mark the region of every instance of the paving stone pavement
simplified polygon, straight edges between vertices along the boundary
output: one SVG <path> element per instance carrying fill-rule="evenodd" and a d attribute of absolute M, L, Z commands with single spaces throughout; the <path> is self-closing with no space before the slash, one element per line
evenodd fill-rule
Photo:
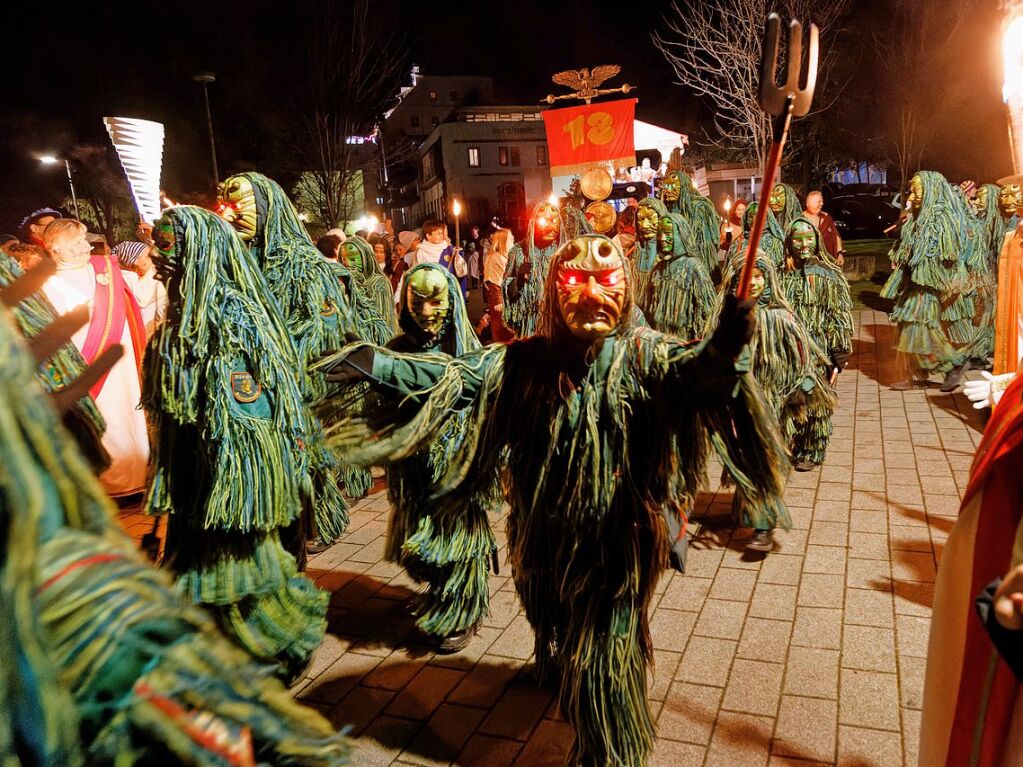
<path fill-rule="evenodd" d="M 857 311 L 856 343 L 849 368 L 838 380 L 839 403 L 828 461 L 819 471 L 791 475 L 786 497 L 794 520 L 793 530 L 778 533 L 778 550 L 763 559 L 742 552 L 747 530 L 737 529 L 730 516 L 730 492 L 703 493 L 695 514 L 687 575 L 667 572 L 658 584 L 651 620 L 656 660 L 648 692 L 659 730 L 651 767 L 841 765 L 845 767 L 915 767 L 926 649 L 936 564 L 956 515 L 983 422 L 963 396 L 942 395 L 937 389 L 891 392 L 887 386 L 897 379 L 890 326 L 883 312 Z M 356 736 L 355 765 L 561 766 L 571 737 L 551 690 L 538 688 L 529 678 L 533 638 L 510 581 L 503 520 L 493 520 L 502 555 L 500 575 L 491 577 L 492 614 L 464 652 L 440 657 L 416 642 L 406 605 L 416 587 L 400 567 L 381 559 L 390 504 L 381 488 L 353 506 L 350 528 L 338 544 L 309 561 L 308 575 L 331 594 L 329 633 L 295 695 Z M 133 515 L 123 517 L 129 531 L 140 537 L 151 525 Z"/>

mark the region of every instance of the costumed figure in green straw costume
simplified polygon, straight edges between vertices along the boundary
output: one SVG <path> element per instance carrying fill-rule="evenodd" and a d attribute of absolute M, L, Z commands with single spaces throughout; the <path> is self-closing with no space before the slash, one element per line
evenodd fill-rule
<path fill-rule="evenodd" d="M 937 172 L 921 171 L 911 178 L 907 198 L 908 218 L 903 226 L 900 239 L 890 252 L 892 272 L 880 295 L 896 302 L 889 318 L 897 325 L 896 350 L 910 378 L 891 387 L 900 390 L 923 384 L 932 372 L 949 373 L 963 361 L 955 346 L 967 343 L 971 337 L 972 306 L 968 306 L 969 298 L 961 293 L 966 281 L 963 259 L 969 248 L 965 205 L 945 179 Z"/>
<path fill-rule="evenodd" d="M 278 662 L 287 676 L 301 670 L 324 636 L 327 596 L 297 571 L 296 559 L 284 547 L 301 552 L 300 520 L 310 500 L 312 485 L 308 446 L 317 427 L 294 374 L 301 364 L 286 325 L 253 258 L 227 222 L 205 209 L 184 206 L 168 209 L 153 230 L 157 276 L 166 285 L 169 303 L 166 321 L 150 341 L 145 360 L 143 401 L 155 424 L 154 459 L 146 510 L 154 514 L 169 514 L 165 558 L 178 577 L 179 590 L 194 601 L 205 605 L 237 640 L 257 658 Z"/>
<path fill-rule="evenodd" d="M 984 184 L 978 188 L 973 209 L 978 220 L 973 224 L 974 238 L 971 254 L 966 266 L 974 304 L 974 339 L 962 352 L 972 365 L 984 367 L 994 355 L 997 294 L 998 262 L 1007 234 L 1014 232 L 1018 219 L 1018 213 L 1023 202 L 1023 192 L 1018 184 L 1008 184 L 1002 187 L 992 184 Z"/>
<path fill-rule="evenodd" d="M 661 184 L 661 200 L 665 205 L 668 213 L 678 213 L 684 217 L 692 233 L 692 243 L 690 256 L 696 258 L 702 262 L 712 280 L 716 283 L 720 280 L 721 272 L 718 260 L 721 220 L 711 200 L 698 192 L 689 176 L 680 170 L 667 173 Z"/>
<path fill-rule="evenodd" d="M 648 310 L 645 304 L 648 294 L 646 286 L 658 258 L 658 245 L 657 238 L 661 219 L 668 214 L 664 203 L 655 198 L 649 197 L 640 201 L 636 210 L 636 244 L 633 257 L 630 263 L 636 304 L 645 314 Z"/>
<path fill-rule="evenodd" d="M 792 435 L 815 408 L 833 408 L 835 400 L 832 391 L 821 375 L 826 359 L 786 301 L 772 263 L 763 252 L 759 252 L 753 270 L 750 291 L 751 300 L 756 301 L 756 321 L 754 334 L 749 345 L 750 365 L 768 406 L 786 435 Z M 787 508 L 782 504 L 771 506 L 749 504 L 745 498 L 737 493 L 732 506 L 739 513 L 741 525 L 754 529 L 754 534 L 746 545 L 747 550 L 769 552 L 774 549 L 773 530 L 778 527 L 789 528 L 791 522 Z M 737 289 L 745 259 L 741 259 L 721 293 L 722 302 Z"/>
<path fill-rule="evenodd" d="M 787 184 L 777 183 L 773 188 L 769 198 L 769 206 L 782 231 L 787 232 L 793 221 L 802 215 L 803 208 L 794 189 Z"/>
<path fill-rule="evenodd" d="M 700 340 L 705 334 L 715 308 L 716 293 L 702 260 L 692 255 L 692 239 L 687 220 L 681 214 L 668 214 L 660 219 L 657 241 L 658 258 L 646 285 L 646 295 L 643 305 L 650 326 L 663 333 L 674 335 L 685 341 Z"/>
<path fill-rule="evenodd" d="M 543 201 L 535 206 L 527 228 L 526 237 L 512 247 L 509 253 L 502 289 L 504 301 L 504 323 L 518 337 L 523 338 L 535 334 L 542 309 L 544 287 L 551 258 L 558 247 L 576 234 L 592 231 L 579 210 L 570 206 L 560 210 L 552 201 Z"/>
<path fill-rule="evenodd" d="M 851 352 L 853 330 L 852 303 L 848 283 L 841 270 L 829 262 L 819 231 L 806 217 L 798 216 L 789 227 L 786 242 L 788 252 L 781 282 L 787 300 L 817 346 L 825 356 L 824 365 L 820 372 L 822 380 L 829 382 L 843 370 Z M 805 420 L 797 426 L 792 437 L 793 467 L 798 471 L 809 471 L 823 463 L 832 430 L 833 403 L 822 397 L 810 403 Z"/>
<path fill-rule="evenodd" d="M 429 584 L 429 589 L 419 597 L 414 609 L 420 631 L 438 640 L 440 652 L 455 652 L 466 645 L 489 612 L 489 565 L 497 546 L 486 514 L 502 505 L 496 472 L 489 488 L 484 484 L 484 494 L 471 496 L 466 502 L 435 496 L 435 477 L 443 476 L 462 447 L 468 420 L 468 413 L 455 415 L 441 435 L 418 453 L 387 467 L 387 484 L 393 507 L 385 552 L 389 560 L 403 563 L 412 577 Z M 430 353 L 441 363 L 481 348 L 468 317 L 458 281 L 447 269 L 435 264 L 422 264 L 407 272 L 402 283 L 400 317 L 403 333 L 391 341 L 386 348 L 405 354 Z"/>
<path fill-rule="evenodd" d="M 742 236 L 735 239 L 729 248 L 725 260 L 722 277 L 722 282 L 729 282 L 737 270 L 736 262 L 745 260 L 747 253 L 749 236 L 759 206 L 759 202 L 753 202 L 747 208 L 742 217 Z M 758 246 L 771 261 L 776 270 L 782 269 L 784 265 L 785 249 L 785 235 L 772 211 L 768 210 L 766 217 L 764 229 Z"/>
<path fill-rule="evenodd" d="M 82 765 L 187 765 L 203 767 L 267 764 L 330 767 L 347 763 L 346 741 L 317 713 L 296 703 L 267 666 L 258 663 L 220 632 L 207 613 L 178 594 L 167 575 L 149 566 L 119 527 L 114 508 L 59 421 L 38 380 L 37 364 L 16 335 L 9 313 L 0 310 L 0 510 L 0 764 L 75 767 Z"/>
<path fill-rule="evenodd" d="M 740 481 L 738 491 L 755 507 L 776 505 L 785 469 L 785 451 L 772 414 L 765 411 L 755 382 L 736 361 L 751 333 L 750 305 L 728 301 L 713 336 L 694 346 L 631 322 L 632 290 L 622 249 L 602 235 L 586 235 L 567 242 L 553 257 L 543 295 L 537 335 L 469 353 L 445 363 L 364 345 L 350 347 L 320 365 L 335 384 L 370 382 L 382 394 L 391 393 L 374 413 L 339 418 L 329 399 L 321 412 L 331 442 L 367 464 L 404 459 L 433 442 L 447 428 L 453 413 L 468 412 L 463 442 L 436 485 L 436 496 L 468 499 L 491 483 L 494 469 L 504 468 L 509 505 L 508 538 L 514 583 L 534 631 L 537 677 L 560 682 L 560 709 L 576 731 L 568 762 L 575 765 L 645 765 L 653 740 L 653 726 L 646 696 L 647 666 L 653 655 L 647 611 L 665 563 L 668 543 L 661 509 L 680 492 L 694 493 L 702 480 L 710 445 Z M 407 399 L 421 406 L 413 418 L 395 418 L 395 403 Z"/>
<path fill-rule="evenodd" d="M 299 354 L 300 363 L 299 382 L 308 400 L 314 401 L 326 393 L 321 381 L 305 372 L 321 353 L 336 346 L 352 334 L 361 339 L 384 343 L 392 336 L 390 329 L 355 282 L 349 270 L 341 263 L 325 259 L 312 242 L 294 207 L 279 184 L 260 174 L 251 172 L 231 176 L 220 185 L 218 196 L 222 216 L 229 221 L 252 252 L 285 321 Z M 334 542 L 348 525 L 347 506 L 339 493 L 339 483 L 351 499 L 364 496 L 373 483 L 369 471 L 353 467 L 338 467 L 333 457 L 325 453 L 317 438 L 309 447 L 314 473 L 316 537 L 321 545 Z"/>
<path fill-rule="evenodd" d="M 372 246 L 361 237 L 353 236 L 346 239 L 341 248 L 341 257 L 353 276 L 354 282 L 371 303 L 375 310 L 388 326 L 392 337 L 399 332 L 394 302 L 394 293 L 389 278 L 377 265 Z"/>

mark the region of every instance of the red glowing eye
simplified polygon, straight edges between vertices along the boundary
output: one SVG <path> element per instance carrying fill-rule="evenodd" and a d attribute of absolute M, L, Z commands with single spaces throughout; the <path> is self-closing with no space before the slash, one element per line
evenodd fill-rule
<path fill-rule="evenodd" d="M 567 279 L 567 284 L 571 285 L 575 285 L 579 282 L 578 281 L 577 277 L 574 275 L 570 275 Z"/>

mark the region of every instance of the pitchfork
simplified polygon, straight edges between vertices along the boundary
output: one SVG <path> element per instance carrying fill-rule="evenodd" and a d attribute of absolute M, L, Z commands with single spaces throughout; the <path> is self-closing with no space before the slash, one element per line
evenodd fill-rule
<path fill-rule="evenodd" d="M 804 115 L 809 111 L 815 90 L 819 50 L 817 25 L 810 25 L 806 80 L 805 86 L 800 89 L 800 77 L 802 65 L 802 24 L 796 19 L 789 24 L 787 81 L 780 87 L 776 85 L 775 74 L 777 63 L 781 20 L 777 13 L 772 13 L 768 16 L 762 51 L 759 102 L 765 112 L 774 116 L 772 141 L 763 178 L 758 208 L 749 239 L 746 261 L 737 292 L 739 300 L 747 297 L 757 250 L 766 220 L 769 199 L 781 158 L 791 118 Z"/>

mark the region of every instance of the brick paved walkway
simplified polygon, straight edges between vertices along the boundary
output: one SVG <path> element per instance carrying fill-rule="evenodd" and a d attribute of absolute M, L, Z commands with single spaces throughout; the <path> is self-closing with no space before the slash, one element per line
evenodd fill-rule
<path fill-rule="evenodd" d="M 741 550 L 746 531 L 736 531 L 729 517 L 730 493 L 702 495 L 686 576 L 668 572 L 660 581 L 651 616 L 657 666 L 649 690 L 660 732 L 651 765 L 845 765 L 861 767 L 915 765 L 924 665 L 936 560 L 955 518 L 982 423 L 964 398 L 940 394 L 936 388 L 902 393 L 886 389 L 895 378 L 891 331 L 884 313 L 858 311 L 855 355 L 839 382 L 840 403 L 827 464 L 818 472 L 792 475 L 787 494 L 795 529 L 779 534 L 780 548 L 765 559 L 752 558 Z M 405 604 L 414 587 L 399 567 L 381 560 L 389 506 L 384 492 L 377 492 L 355 506 L 351 526 L 341 542 L 310 561 L 309 575 L 331 593 L 330 631 L 297 695 L 341 726 L 350 725 L 357 739 L 357 765 L 561 765 L 571 734 L 549 690 L 536 688 L 527 675 L 533 640 L 503 560 L 501 575 L 492 578 L 492 615 L 466 652 L 440 657 L 415 643 Z M 495 526 L 504 550 L 503 520 Z"/>

